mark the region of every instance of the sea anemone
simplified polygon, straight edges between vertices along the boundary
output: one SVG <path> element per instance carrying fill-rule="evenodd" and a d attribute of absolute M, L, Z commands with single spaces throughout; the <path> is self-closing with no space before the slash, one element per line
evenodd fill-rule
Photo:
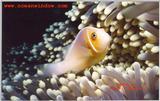
<path fill-rule="evenodd" d="M 158 2 L 149 2 L 127 1 L 117 2 L 119 1 L 111 2 L 86 2 L 78 1 L 72 4 L 72 9 L 66 12 L 65 15 L 69 18 L 64 22 L 55 22 L 46 29 L 46 33 L 43 36 L 43 41 L 33 45 L 33 47 L 29 47 L 26 43 L 18 47 L 13 47 L 10 52 L 6 54 L 15 57 L 10 60 L 6 60 L 6 64 L 3 64 L 2 71 L 2 100 L 110 100 L 138 100 L 149 99 L 151 100 L 158 99 L 159 87 L 159 68 L 158 64 L 159 60 L 158 55 L 159 57 L 159 39 L 158 28 L 159 24 L 158 20 L 159 16 L 159 7 Z M 53 75 L 50 77 L 44 77 L 41 71 L 37 70 L 37 66 L 35 64 L 34 68 L 26 64 L 34 64 L 32 63 L 40 64 L 45 62 L 54 63 L 58 62 L 64 59 L 62 55 L 66 53 L 65 48 L 73 41 L 78 31 L 87 26 L 92 26 L 102 28 L 111 35 L 112 39 L 111 46 L 109 51 L 106 55 L 104 59 L 98 64 L 94 65 L 80 73 L 76 74 L 71 72 L 59 76 Z M 22 60 L 17 63 L 16 61 L 17 57 Z M 34 71 L 31 73 L 27 71 Z"/>

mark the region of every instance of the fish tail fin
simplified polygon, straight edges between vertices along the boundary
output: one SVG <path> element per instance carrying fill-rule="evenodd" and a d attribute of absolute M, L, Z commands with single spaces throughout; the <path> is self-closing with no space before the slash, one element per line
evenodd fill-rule
<path fill-rule="evenodd" d="M 52 63 L 39 65 L 37 67 L 38 71 L 37 71 L 39 75 L 47 76 L 56 75 L 60 75 L 66 73 L 65 65 L 64 62 L 60 62 L 58 63 L 54 63 L 56 64 Z"/>

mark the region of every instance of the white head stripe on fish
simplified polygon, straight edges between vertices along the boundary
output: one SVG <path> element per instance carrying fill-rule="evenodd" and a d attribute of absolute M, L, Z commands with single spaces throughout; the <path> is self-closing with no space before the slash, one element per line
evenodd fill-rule
<path fill-rule="evenodd" d="M 98 53 L 98 51 L 94 46 L 91 41 L 90 35 L 87 33 L 87 37 L 89 42 L 89 44 L 93 50 L 97 53 Z"/>

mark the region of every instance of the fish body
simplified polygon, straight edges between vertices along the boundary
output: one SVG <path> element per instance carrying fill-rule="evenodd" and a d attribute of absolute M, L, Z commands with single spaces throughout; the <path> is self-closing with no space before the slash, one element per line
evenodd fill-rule
<path fill-rule="evenodd" d="M 48 76 L 53 74 L 58 75 L 65 74 L 63 73 L 72 72 L 70 71 L 77 73 L 97 63 L 103 59 L 108 51 L 110 44 L 111 38 L 108 33 L 105 32 L 104 29 L 100 29 L 92 27 L 86 27 L 82 29 L 81 29 L 77 35 L 75 39 L 72 43 L 63 61 L 62 61 L 58 63 L 52 64 L 54 63 L 46 64 L 44 65 L 46 66 L 42 66 L 41 70 L 44 74 Z"/>

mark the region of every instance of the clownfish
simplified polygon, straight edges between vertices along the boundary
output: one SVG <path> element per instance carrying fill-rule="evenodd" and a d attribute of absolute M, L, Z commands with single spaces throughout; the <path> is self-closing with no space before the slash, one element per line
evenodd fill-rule
<path fill-rule="evenodd" d="M 68 51 L 65 56 L 63 61 L 53 64 L 55 63 L 52 63 L 46 64 L 40 67 L 40 69 L 45 76 L 49 76 L 54 74 L 55 75 L 60 75 L 69 72 L 73 72 L 77 73 L 83 71 L 84 69 L 89 67 L 93 65 L 98 63 L 99 62 L 104 58 L 110 47 L 111 37 L 108 33 L 106 33 L 104 29 L 100 29 L 88 26 L 80 30 L 75 39 L 71 44 Z"/>

